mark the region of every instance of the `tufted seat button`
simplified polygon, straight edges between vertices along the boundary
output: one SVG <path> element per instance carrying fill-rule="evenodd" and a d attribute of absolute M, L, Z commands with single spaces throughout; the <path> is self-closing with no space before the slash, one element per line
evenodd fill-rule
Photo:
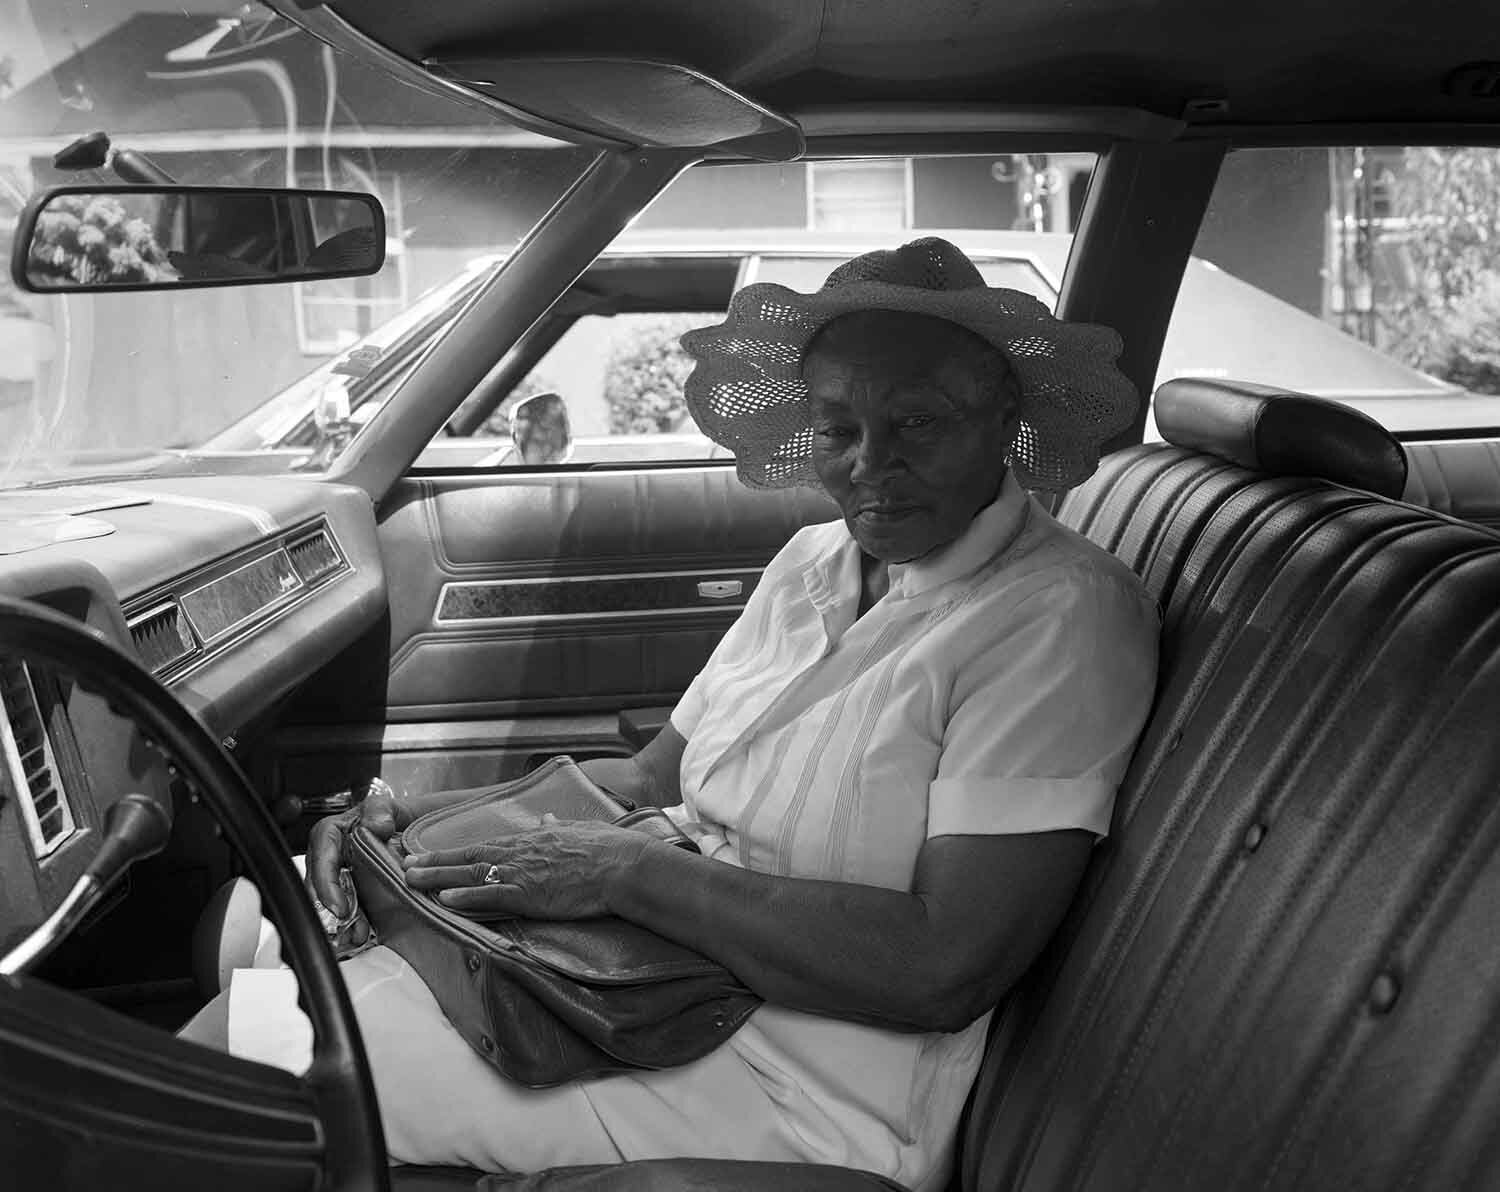
<path fill-rule="evenodd" d="M 1252 853 L 1258 849 L 1266 834 L 1266 829 L 1264 825 L 1257 822 L 1249 827 L 1244 835 L 1243 844 L 1245 851 Z"/>
<path fill-rule="evenodd" d="M 1167 744 L 1167 753 L 1175 752 L 1181 744 L 1183 734 L 1180 729 L 1173 733 Z"/>
<path fill-rule="evenodd" d="M 470 951 L 466 953 L 465 960 L 469 973 L 478 973 L 481 966 L 480 958 L 477 952 Z"/>
<path fill-rule="evenodd" d="M 487 1035 L 481 1035 L 479 1040 L 480 1046 L 484 1053 L 488 1055 L 494 1053 L 495 1049 L 495 1044 L 492 1038 Z"/>
<path fill-rule="evenodd" d="M 1378 1014 L 1384 1014 L 1392 1009 L 1399 997 L 1400 985 L 1394 974 L 1383 972 L 1376 976 L 1369 990 L 1369 1005 L 1372 1011 Z"/>

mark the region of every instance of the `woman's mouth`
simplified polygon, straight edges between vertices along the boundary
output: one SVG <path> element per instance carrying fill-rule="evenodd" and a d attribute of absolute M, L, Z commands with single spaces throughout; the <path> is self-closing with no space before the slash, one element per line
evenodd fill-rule
<path fill-rule="evenodd" d="M 873 504 L 861 507 L 855 512 L 856 519 L 871 525 L 885 525 L 900 521 L 918 512 L 920 508 L 913 505 Z"/>

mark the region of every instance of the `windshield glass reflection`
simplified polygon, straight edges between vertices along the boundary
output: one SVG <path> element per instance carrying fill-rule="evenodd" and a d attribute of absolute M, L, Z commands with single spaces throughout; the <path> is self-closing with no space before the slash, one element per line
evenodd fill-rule
<path fill-rule="evenodd" d="M 370 359 L 427 321 L 422 299 L 481 257 L 493 260 L 517 242 L 587 165 L 593 154 L 493 120 L 481 111 L 418 93 L 315 40 L 262 6 L 198 0 L 163 7 L 136 0 L 0 0 L 0 236 L 8 253 L 18 215 L 29 197 L 50 184 L 118 185 L 136 160 L 182 184 L 346 189 L 376 195 L 386 215 L 386 263 L 377 275 L 294 284 L 152 293 L 37 295 L 0 280 L 0 486 L 87 474 L 177 470 L 217 432 L 250 416 L 265 423 L 275 411 L 257 409 L 288 387 L 345 390 L 358 379 L 368 387 L 393 372 Z M 116 222 L 73 229 L 99 241 L 96 268 L 130 276 L 171 266 L 142 254 L 125 204 Z M 245 465 L 250 470 L 283 470 L 320 464 L 317 425 L 306 436 Z M 113 148 L 103 162 L 54 164 L 58 152 L 100 130 Z M 363 378 L 330 371 L 373 333 Z M 193 463 L 194 470 L 224 470 L 221 460 Z M 340 423 L 338 396 L 323 403 Z"/>

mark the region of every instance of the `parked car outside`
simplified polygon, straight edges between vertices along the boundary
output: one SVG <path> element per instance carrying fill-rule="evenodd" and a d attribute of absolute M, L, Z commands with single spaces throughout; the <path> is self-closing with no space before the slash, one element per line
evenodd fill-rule
<path fill-rule="evenodd" d="M 489 393 L 485 417 L 473 429 L 454 434 L 455 426 L 433 440 L 418 461 L 418 467 L 522 467 L 510 443 L 506 413 L 519 397 L 554 390 L 567 402 L 577 436 L 569 464 L 627 464 L 640 461 L 723 459 L 728 454 L 695 431 L 676 385 L 689 365 L 674 333 L 714 321 L 721 310 L 703 311 L 705 271 L 717 270 L 725 306 L 732 290 L 753 282 L 775 282 L 805 291 L 816 288 L 839 262 L 886 243 L 868 236 L 790 235 L 781 231 L 756 234 L 626 233 L 573 288 L 578 295 L 603 287 L 629 308 L 615 313 L 588 313 L 584 306 L 560 303 L 549 345 L 507 390 Z M 1158 382 L 1186 376 L 1229 377 L 1305 392 L 1354 405 L 1395 431 L 1500 419 L 1500 398 L 1476 395 L 1417 371 L 1283 300 L 1195 256 L 1189 262 L 1158 370 Z M 197 457 L 270 455 L 297 469 L 321 468 L 375 417 L 408 360 L 449 324 L 502 256 L 479 258 L 392 320 L 193 451 Z M 1054 307 L 1072 238 L 1061 233 L 912 231 L 902 236 L 941 235 L 963 245 L 990 284 L 1017 288 Z M 650 394 L 662 425 L 649 431 L 627 428 L 628 413 L 609 389 L 646 345 L 673 390 Z M 608 278 L 651 278 L 631 291 Z M 320 419 L 337 424 L 334 445 L 318 428 Z M 349 361 L 373 360 L 372 371 L 360 376 Z M 1244 334 L 1225 336 L 1225 324 L 1243 328 Z"/>

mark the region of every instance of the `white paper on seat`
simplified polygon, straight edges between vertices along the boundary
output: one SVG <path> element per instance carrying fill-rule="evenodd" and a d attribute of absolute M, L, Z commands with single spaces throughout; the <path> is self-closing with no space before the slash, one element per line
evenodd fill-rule
<path fill-rule="evenodd" d="M 313 1033 L 310 1020 L 297 1004 L 298 982 L 289 968 L 249 968 L 233 970 L 229 993 L 228 1038 L 229 1052 L 236 1056 L 278 1067 L 297 1075 L 303 1074 L 311 1064 Z"/>

